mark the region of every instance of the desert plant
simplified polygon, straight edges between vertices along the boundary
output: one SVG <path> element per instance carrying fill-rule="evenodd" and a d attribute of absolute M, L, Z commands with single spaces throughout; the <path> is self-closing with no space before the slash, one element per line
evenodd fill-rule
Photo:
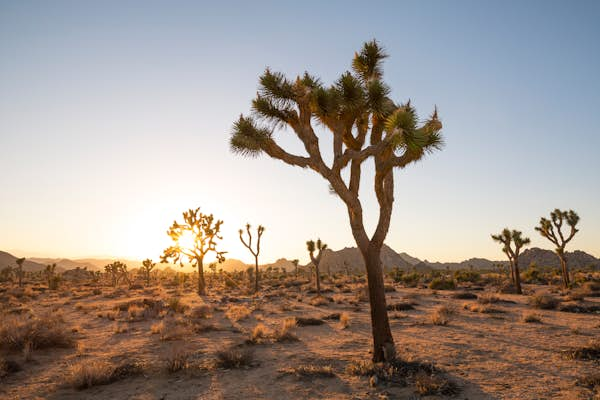
<path fill-rule="evenodd" d="M 150 283 L 151 275 L 151 271 L 155 268 L 156 264 L 151 260 L 153 259 L 145 259 L 142 263 L 141 270 L 146 282 L 147 287 Z"/>
<path fill-rule="evenodd" d="M 23 258 L 19 258 L 15 260 L 15 261 L 17 265 L 16 273 L 18 278 L 18 283 L 19 287 L 23 287 L 23 280 L 24 274 L 23 265 L 25 260 L 24 256 Z"/>
<path fill-rule="evenodd" d="M 184 258 L 198 269 L 197 285 L 197 293 L 200 295 L 206 295 L 206 285 L 204 275 L 203 261 L 206 255 L 210 252 L 214 253 L 219 263 L 225 260 L 224 254 L 227 252 L 216 250 L 217 240 L 221 240 L 220 231 L 223 221 L 219 220 L 215 221 L 214 216 L 201 213 L 199 208 L 191 209 L 183 213 L 183 225 L 174 220 L 172 225 L 167 232 L 175 244 L 165 249 L 161 257 L 161 262 L 164 263 L 171 261 L 178 263 L 183 267 Z"/>
<path fill-rule="evenodd" d="M 429 288 L 435 290 L 452 290 L 456 288 L 456 284 L 455 284 L 454 280 L 443 277 L 435 277 L 437 278 L 433 278 L 429 285 Z"/>
<path fill-rule="evenodd" d="M 53 290 L 57 289 L 58 284 L 57 286 L 58 281 L 55 278 L 56 263 L 46 265 L 44 272 L 45 277 L 49 288 Z"/>
<path fill-rule="evenodd" d="M 557 298 L 551 295 L 547 294 L 536 294 L 531 296 L 529 300 L 530 304 L 535 308 L 542 309 L 556 309 L 560 302 Z"/>
<path fill-rule="evenodd" d="M 224 350 L 217 351 L 216 356 L 215 364 L 217 368 L 230 369 L 239 368 L 244 367 L 251 366 L 253 359 L 253 352 L 249 349 L 243 348 L 231 347 Z"/>
<path fill-rule="evenodd" d="M 367 43 L 355 55 L 352 65 L 353 72 L 345 72 L 332 86 L 326 87 L 316 78 L 306 73 L 292 81 L 280 73 L 274 73 L 267 69 L 260 79 L 260 88 L 252 106 L 258 118 L 271 126 L 261 125 L 257 119 L 242 115 L 234 124 L 230 142 L 232 151 L 247 156 L 255 156 L 265 153 L 288 164 L 314 170 L 329 182 L 330 188 L 344 203 L 348 212 L 352 232 L 366 266 L 371 310 L 373 346 L 372 356 L 375 361 L 384 361 L 385 354 L 393 358 L 394 344 L 387 313 L 381 257 L 381 250 L 389 229 L 394 199 L 394 168 L 403 168 L 421 159 L 428 153 L 442 146 L 440 131 L 442 127 L 436 111 L 420 126 L 417 114 L 411 103 L 397 104 L 389 97 L 390 89 L 382 80 L 382 64 L 387 55 L 375 40 Z M 364 225 L 363 208 L 359 195 L 362 165 L 369 159 L 375 160 L 374 189 L 379 206 L 379 218 L 372 236 L 368 236 Z M 273 134 L 274 128 L 288 126 L 304 144 L 307 156 L 291 154 L 278 145 Z M 313 128 L 314 121 L 319 121 L 332 134 L 333 154 L 331 166 L 325 163 L 318 138 Z M 350 169 L 347 183 L 343 173 L 346 168 Z"/>
<path fill-rule="evenodd" d="M 455 312 L 453 310 L 444 305 L 435 308 L 431 316 L 431 322 L 435 325 L 447 325 L 450 320 L 450 316 Z"/>
<path fill-rule="evenodd" d="M 511 269 L 511 278 L 516 290 L 517 294 L 522 294 L 520 273 L 518 264 L 520 251 L 522 247 L 530 243 L 530 239 L 522 236 L 522 232 L 505 228 L 499 235 L 491 235 L 492 239 L 502 244 L 503 248 L 502 250 L 508 257 Z M 510 245 L 514 243 L 514 249 Z"/>
<path fill-rule="evenodd" d="M 560 261 L 563 280 L 563 286 L 566 288 L 570 286 L 570 277 L 565 252 L 565 247 L 573 238 L 578 231 L 576 226 L 579 221 L 579 216 L 573 210 L 563 211 L 556 209 L 550 213 L 550 220 L 542 217 L 539 224 L 535 229 L 544 237 L 551 241 L 556 247 L 555 251 Z M 571 228 L 568 236 L 563 235 L 562 228 L 564 222 Z"/>
<path fill-rule="evenodd" d="M 298 270 L 299 260 L 297 259 L 293 259 L 292 262 L 294 266 L 294 271 L 295 277 L 297 280 L 298 276 Z"/>
<path fill-rule="evenodd" d="M 320 280 L 320 276 L 319 265 L 322 259 L 323 251 L 327 248 L 327 244 L 323 243 L 320 238 L 316 242 L 312 240 L 307 241 L 306 243 L 309 254 L 314 267 L 315 273 L 316 286 L 317 296 L 320 296 L 321 292 Z M 319 251 L 316 256 L 314 255 L 315 251 Z"/>
<path fill-rule="evenodd" d="M 123 277 L 126 281 L 129 282 L 129 279 L 127 269 L 127 265 L 119 261 L 115 261 L 103 267 L 105 271 L 110 277 L 112 286 L 116 288 Z"/>
<path fill-rule="evenodd" d="M 347 329 L 350 324 L 350 315 L 346 312 L 344 312 L 340 314 L 339 318 L 340 326 L 343 329 Z"/>
<path fill-rule="evenodd" d="M 48 348 L 63 348 L 72 347 L 75 342 L 72 331 L 66 324 L 61 314 L 51 314 L 49 313 L 38 316 L 34 315 L 11 315 L 3 317 L 2 324 L 0 324 L 0 348 L 23 351 L 26 347 L 30 347 L 30 350 Z"/>
<path fill-rule="evenodd" d="M 247 243 L 243 236 L 243 230 L 241 229 L 238 231 L 240 240 L 245 247 L 249 250 L 254 257 L 255 262 L 254 285 L 254 292 L 258 294 L 259 288 L 259 268 L 258 259 L 260 252 L 260 245 L 261 239 L 265 229 L 262 225 L 259 225 L 257 229 L 256 249 L 252 249 L 252 241 L 251 226 L 248 222 L 246 225 L 246 232 L 248 236 L 248 240 Z"/>
<path fill-rule="evenodd" d="M 294 334 L 293 330 L 297 327 L 297 322 L 295 317 L 289 317 L 282 321 L 280 326 L 276 329 L 274 333 L 274 337 L 275 341 L 280 342 L 290 342 L 299 341 L 298 337 Z"/>

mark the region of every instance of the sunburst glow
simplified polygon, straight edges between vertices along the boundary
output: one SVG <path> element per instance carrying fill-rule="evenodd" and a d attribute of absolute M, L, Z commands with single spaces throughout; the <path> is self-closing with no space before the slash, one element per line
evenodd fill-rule
<path fill-rule="evenodd" d="M 195 236 L 193 232 L 189 230 L 184 230 L 182 234 L 178 239 L 178 245 L 183 249 L 189 252 L 193 251 L 195 247 Z"/>

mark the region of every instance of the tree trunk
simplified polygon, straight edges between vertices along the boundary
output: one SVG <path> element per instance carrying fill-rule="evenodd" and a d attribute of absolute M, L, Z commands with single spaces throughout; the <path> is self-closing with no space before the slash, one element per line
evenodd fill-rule
<path fill-rule="evenodd" d="M 511 278 L 511 282 L 515 287 L 516 285 L 515 275 L 514 268 L 514 261 L 512 260 L 510 260 L 510 266 Z"/>
<path fill-rule="evenodd" d="M 319 268 L 318 264 L 315 264 L 316 285 L 317 295 L 318 296 L 322 295 L 321 294 L 320 279 L 320 275 Z"/>
<path fill-rule="evenodd" d="M 373 340 L 373 362 L 379 362 L 390 361 L 395 358 L 395 349 L 394 342 L 389 323 L 384 287 L 384 283 L 381 259 L 381 248 L 368 249 L 370 250 L 363 256 L 366 266 L 371 315 L 371 321 Z"/>
<path fill-rule="evenodd" d="M 206 286 L 204 277 L 203 264 L 203 259 L 201 258 L 197 258 L 198 275 L 197 290 L 198 295 L 202 296 L 206 294 Z"/>
<path fill-rule="evenodd" d="M 259 257 L 255 256 L 255 285 L 254 289 L 255 293 L 258 293 L 259 289 L 259 273 L 258 258 Z"/>
<path fill-rule="evenodd" d="M 22 266 L 20 266 L 18 272 L 18 281 L 19 287 L 21 287 L 23 286 L 22 281 L 23 275 L 23 271 Z"/>
<path fill-rule="evenodd" d="M 565 289 L 569 287 L 570 285 L 570 278 L 568 269 L 566 261 L 564 254 L 559 254 L 559 258 L 560 260 L 563 278 L 563 285 Z"/>
<path fill-rule="evenodd" d="M 514 263 L 514 267 L 515 283 L 516 293 L 521 295 L 522 293 L 521 282 L 520 277 L 520 273 L 518 263 L 519 262 L 515 260 Z"/>

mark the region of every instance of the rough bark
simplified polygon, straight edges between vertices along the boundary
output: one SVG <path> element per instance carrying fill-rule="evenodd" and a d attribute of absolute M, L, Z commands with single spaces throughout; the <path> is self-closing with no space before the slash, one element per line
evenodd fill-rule
<path fill-rule="evenodd" d="M 197 293 L 202 296 L 206 294 L 206 287 L 203 268 L 203 258 L 197 258 L 198 277 L 197 288 Z"/>
<path fill-rule="evenodd" d="M 522 292 L 520 274 L 518 263 L 518 260 L 514 260 L 514 278 L 515 278 L 514 282 L 517 294 L 522 294 Z"/>
<path fill-rule="evenodd" d="M 568 288 L 570 285 L 570 278 L 566 260 L 564 254 L 559 254 L 559 257 L 561 265 L 562 274 L 563 280 L 563 284 L 564 288 Z"/>
<path fill-rule="evenodd" d="M 319 296 L 321 295 L 320 276 L 319 265 L 317 264 L 319 263 L 315 264 L 315 272 L 316 284 L 317 296 Z"/>
<path fill-rule="evenodd" d="M 258 256 L 255 256 L 255 282 L 254 289 L 255 293 L 258 293 L 259 289 L 259 271 L 258 260 Z"/>

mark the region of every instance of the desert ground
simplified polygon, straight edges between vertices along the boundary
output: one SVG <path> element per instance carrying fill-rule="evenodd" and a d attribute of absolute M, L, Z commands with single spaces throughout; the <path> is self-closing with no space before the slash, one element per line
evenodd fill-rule
<path fill-rule="evenodd" d="M 0 399 L 311 399 L 591 399 L 600 398 L 598 391 L 600 364 L 600 287 L 590 281 L 585 292 L 561 291 L 555 286 L 525 284 L 525 295 L 501 294 L 491 283 L 464 283 L 452 290 L 433 290 L 423 285 L 411 288 L 387 279 L 386 292 L 392 328 L 400 361 L 394 366 L 373 365 L 369 362 L 371 341 L 369 306 L 363 277 L 324 278 L 322 296 L 317 296 L 309 279 L 283 278 L 262 284 L 261 292 L 255 295 L 244 289 L 209 282 L 207 296 L 197 296 L 192 281 L 177 284 L 165 282 L 114 288 L 102 282 L 63 283 L 59 290 L 50 290 L 42 283 L 27 283 L 22 289 L 6 282 L 0 288 Z"/>

